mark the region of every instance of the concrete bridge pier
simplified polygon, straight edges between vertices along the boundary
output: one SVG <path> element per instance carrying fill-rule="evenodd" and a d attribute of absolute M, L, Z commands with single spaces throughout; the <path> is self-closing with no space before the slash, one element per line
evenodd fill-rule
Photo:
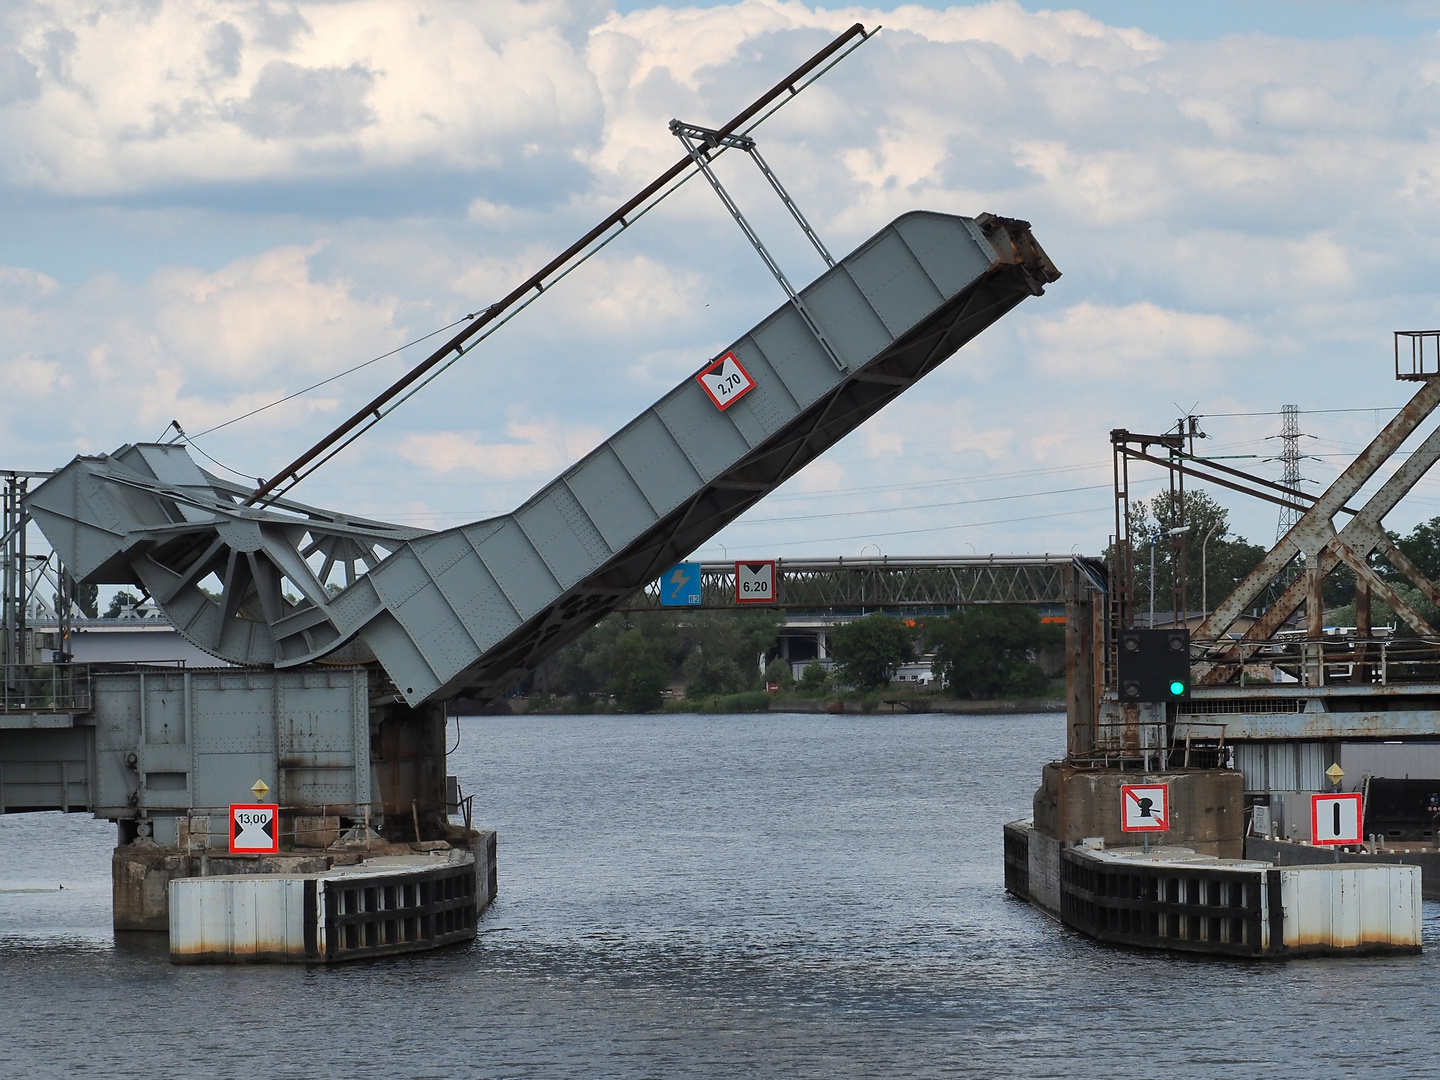
<path fill-rule="evenodd" d="M 112 861 L 114 927 L 120 931 L 190 932 L 176 921 L 175 897 L 199 881 L 230 882 L 202 889 L 229 890 L 230 899 L 205 894 L 236 913 L 251 910 L 233 896 L 288 881 L 298 891 L 298 936 L 282 951 L 235 943 L 242 926 L 230 926 L 227 946 L 216 945 L 214 924 L 195 958 L 330 960 L 445 944 L 475 932 L 475 920 L 496 894 L 495 834 L 451 822 L 459 807 L 446 782 L 444 709 L 436 703 L 410 707 L 369 668 L 314 665 L 283 670 L 149 666 L 102 670 L 80 665 L 33 667 L 0 715 L 0 812 L 55 810 L 90 813 L 117 823 L 117 845 Z M 279 852 L 267 856 L 230 853 L 230 805 L 255 802 L 278 805 Z M 357 910 L 325 913 L 302 899 L 341 878 L 365 885 L 334 885 L 335 903 L 359 903 Z"/>

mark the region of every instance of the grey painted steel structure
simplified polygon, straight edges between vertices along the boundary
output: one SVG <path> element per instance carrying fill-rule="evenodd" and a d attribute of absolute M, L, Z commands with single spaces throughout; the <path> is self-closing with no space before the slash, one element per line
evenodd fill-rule
<path fill-rule="evenodd" d="M 0 717 L 0 813 L 33 810 L 89 811 L 112 820 L 150 820 L 158 842 L 175 844 L 177 818 L 192 814 L 212 814 L 224 821 L 228 803 L 255 801 L 250 787 L 258 777 L 271 786 L 271 797 L 287 808 L 311 808 L 356 819 L 381 808 L 379 777 L 373 777 L 368 673 L 358 667 L 328 666 L 285 671 L 246 669 L 154 669 L 86 674 L 84 694 Z"/>
<path fill-rule="evenodd" d="M 1068 555 L 1014 555 L 1004 556 L 948 557 L 812 558 L 776 559 L 776 607 L 810 610 L 948 609 L 974 605 L 1061 606 L 1067 601 L 1066 575 L 1074 569 L 1075 557 Z M 734 561 L 701 563 L 701 609 L 754 607 L 736 602 Z M 660 609 L 660 577 L 626 601 L 625 610 Z M 1087 559 L 1100 575 L 1105 571 L 1099 560 Z"/>
<path fill-rule="evenodd" d="M 720 412 L 690 377 L 511 514 L 429 535 L 285 501 L 261 507 L 243 505 L 250 493 L 204 472 L 176 445 L 126 446 L 111 456 L 78 458 L 29 495 L 28 509 L 77 581 L 141 585 L 195 645 L 233 663 L 291 668 L 320 661 L 359 662 L 375 658 L 410 706 L 460 695 L 487 698 L 502 692 L 893 399 L 1010 309 L 1060 276 L 1021 221 L 984 215 L 975 219 L 918 211 L 900 216 L 799 292 L 803 303 L 839 360 L 839 368 L 794 303 L 785 304 L 730 346 L 756 384 L 742 399 Z M 221 590 L 218 603 L 201 589 L 207 579 Z M 337 574 L 345 587 L 333 597 L 326 587 Z"/>

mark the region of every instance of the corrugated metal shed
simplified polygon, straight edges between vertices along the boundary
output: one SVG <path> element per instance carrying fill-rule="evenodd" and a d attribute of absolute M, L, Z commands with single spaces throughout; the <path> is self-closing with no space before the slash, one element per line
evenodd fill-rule
<path fill-rule="evenodd" d="M 1324 774 L 1332 761 L 1330 744 L 1326 742 L 1250 742 L 1234 744 L 1236 768 L 1244 774 L 1246 792 L 1284 792 L 1288 791 L 1311 792 L 1328 790 L 1330 785 Z"/>

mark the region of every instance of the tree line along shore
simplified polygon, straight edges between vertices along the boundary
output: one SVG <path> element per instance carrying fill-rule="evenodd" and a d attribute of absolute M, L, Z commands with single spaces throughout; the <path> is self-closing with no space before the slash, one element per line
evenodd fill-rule
<path fill-rule="evenodd" d="M 1032 607 L 967 608 L 947 618 L 904 620 L 877 613 L 837 625 L 830 633 L 830 664 L 812 661 L 796 675 L 793 664 L 777 654 L 784 612 L 774 610 L 698 611 L 679 609 L 614 613 L 538 669 L 501 712 L 627 712 L 872 711 L 885 708 L 915 711 L 994 711 L 976 706 L 986 702 L 1046 703 L 1063 696 L 1063 680 L 1053 676 L 1063 669 L 1063 628 L 1043 622 Z M 928 660 L 931 678 L 922 683 L 892 681 L 901 667 L 923 657 Z"/>

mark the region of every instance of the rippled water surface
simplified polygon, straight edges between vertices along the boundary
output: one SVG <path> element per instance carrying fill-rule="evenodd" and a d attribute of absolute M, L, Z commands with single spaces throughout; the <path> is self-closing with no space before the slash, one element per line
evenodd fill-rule
<path fill-rule="evenodd" d="M 500 893 L 471 948 L 336 968 L 175 968 L 153 938 L 117 942 L 110 929 L 108 862 L 114 828 L 74 814 L 0 817 L 0 1076 L 489 1077 L 1195 1077 L 1440 1076 L 1434 1010 L 1440 997 L 1440 908 L 1426 903 L 1426 953 L 1420 957 L 1278 963 L 1205 961 L 1101 948 L 1007 897 L 1002 890 L 1001 823 L 1027 813 L 1041 763 L 1061 750 L 1063 717 L 774 716 L 470 718 L 451 766 L 476 797 L 477 821 L 500 830 Z"/>

